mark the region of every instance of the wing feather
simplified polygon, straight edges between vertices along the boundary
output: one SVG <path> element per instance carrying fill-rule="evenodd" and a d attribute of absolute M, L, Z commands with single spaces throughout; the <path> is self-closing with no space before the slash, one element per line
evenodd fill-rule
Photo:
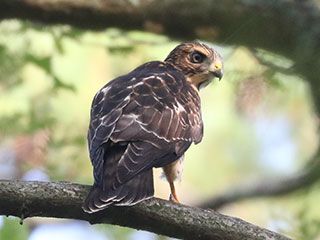
<path fill-rule="evenodd" d="M 96 95 L 92 104 L 91 121 L 88 136 L 90 152 L 90 156 L 96 172 L 95 177 L 98 182 L 103 171 L 103 155 L 99 149 L 103 147 L 108 155 L 108 142 L 118 143 L 126 142 L 127 148 L 117 164 L 115 176 L 113 180 L 113 187 L 116 188 L 128 181 L 141 172 L 156 166 L 161 166 L 169 163 L 180 157 L 184 152 L 176 149 L 187 149 L 192 142 L 198 143 L 202 137 L 202 125 L 200 109 L 200 99 L 197 91 L 190 86 L 183 75 L 175 69 L 168 67 L 164 67 L 163 63 L 156 62 L 152 64 L 148 63 L 146 67 L 140 67 L 127 75 L 115 79 L 102 88 Z M 180 143 L 182 147 L 177 147 Z"/>

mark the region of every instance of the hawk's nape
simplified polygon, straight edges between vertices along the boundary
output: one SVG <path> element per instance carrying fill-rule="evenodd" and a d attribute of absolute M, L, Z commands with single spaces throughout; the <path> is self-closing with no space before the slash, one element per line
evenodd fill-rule
<path fill-rule="evenodd" d="M 215 77 L 221 78 L 223 63 L 219 54 L 208 46 L 200 43 L 184 43 L 176 47 L 169 55 L 164 62 L 156 61 L 144 64 L 126 75 L 121 76 L 111 81 L 98 91 L 93 100 L 91 111 L 91 116 L 88 135 L 88 142 L 91 161 L 94 168 L 94 184 L 83 206 L 84 211 L 91 213 L 98 211 L 112 205 L 121 206 L 130 206 L 153 196 L 154 192 L 152 167 L 164 167 L 166 176 L 171 188 L 173 200 L 178 201 L 175 191 L 173 182 L 182 172 L 175 167 L 182 165 L 172 163 L 177 162 L 181 163 L 185 152 L 193 142 L 197 144 L 201 141 L 203 132 L 198 89 L 206 85 Z"/>

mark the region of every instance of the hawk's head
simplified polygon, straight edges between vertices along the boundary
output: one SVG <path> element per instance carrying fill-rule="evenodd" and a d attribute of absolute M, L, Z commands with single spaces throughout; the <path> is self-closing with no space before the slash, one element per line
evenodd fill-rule
<path fill-rule="evenodd" d="M 214 50 L 208 46 L 202 43 L 194 42 L 196 43 L 183 43 L 179 45 L 174 49 L 173 49 L 164 61 L 170 63 L 183 72 L 187 79 L 187 81 L 198 88 L 204 87 L 208 85 L 214 77 L 221 79 L 223 74 L 223 61 L 219 53 Z"/>

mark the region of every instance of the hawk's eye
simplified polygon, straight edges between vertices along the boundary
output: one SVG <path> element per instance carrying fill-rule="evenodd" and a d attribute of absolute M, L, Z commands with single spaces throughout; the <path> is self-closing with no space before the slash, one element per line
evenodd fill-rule
<path fill-rule="evenodd" d="M 194 63 L 202 63 L 204 61 L 205 57 L 205 55 L 203 55 L 203 54 L 196 51 L 192 53 L 191 56 L 191 61 Z"/>

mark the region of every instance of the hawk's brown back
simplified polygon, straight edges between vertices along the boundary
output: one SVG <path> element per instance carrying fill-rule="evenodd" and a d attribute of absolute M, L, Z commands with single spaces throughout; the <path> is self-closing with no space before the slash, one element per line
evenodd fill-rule
<path fill-rule="evenodd" d="M 198 89 L 188 82 L 187 78 L 180 69 L 169 61 L 162 62 L 154 61 L 142 65 L 128 74 L 119 77 L 111 81 L 98 91 L 93 100 L 88 136 L 89 151 L 94 170 L 95 183 L 83 207 L 86 212 L 94 212 L 112 205 L 131 205 L 152 196 L 154 192 L 152 171 L 152 167 L 162 167 L 180 158 L 193 142 L 199 144 L 203 135 L 203 127 L 200 108 L 200 98 L 198 94 Z"/>

